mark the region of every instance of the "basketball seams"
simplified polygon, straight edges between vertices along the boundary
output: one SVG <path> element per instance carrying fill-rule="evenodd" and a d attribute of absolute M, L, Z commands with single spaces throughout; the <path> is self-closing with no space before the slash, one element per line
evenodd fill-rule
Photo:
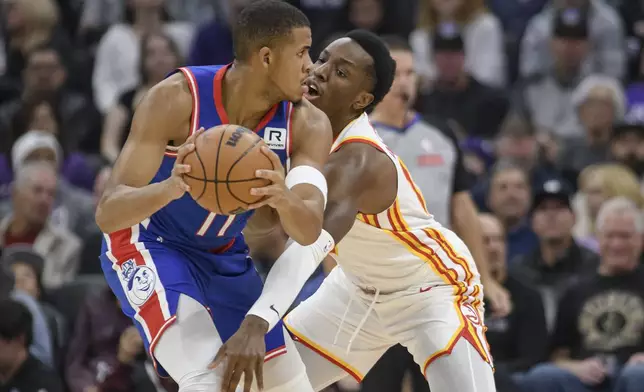
<path fill-rule="evenodd" d="M 201 166 L 203 172 L 205 177 L 206 170 L 203 162 L 198 151 L 197 144 L 195 141 L 195 148 L 193 152 L 195 154 L 198 161 Z M 203 187 L 202 186 L 202 191 L 199 196 L 194 200 L 198 201 L 205 194 L 207 187 L 208 184 L 205 180 L 204 182 L 205 178 L 202 181 Z"/>
<path fill-rule="evenodd" d="M 263 141 L 261 138 L 259 138 L 241 154 L 239 156 L 231 165 L 227 173 L 225 183 L 228 191 L 231 196 L 238 201 L 247 205 L 252 204 L 240 198 L 233 192 L 231 188 L 229 179 L 232 171 L 237 164 L 242 161 L 244 157 L 245 157 Z M 259 180 L 261 178 L 255 178 L 250 181 Z M 271 161 L 271 167 L 274 168 L 273 166 Z"/>
<path fill-rule="evenodd" d="M 218 172 L 220 153 L 221 148 L 226 132 L 230 126 L 229 124 L 224 130 L 224 131 L 220 133 L 220 138 L 215 158 L 215 167 L 214 180 L 218 182 Z M 218 189 L 218 183 L 215 183 L 214 187 L 215 189 L 215 196 L 217 204 L 219 211 L 223 212 L 220 201 Z"/>

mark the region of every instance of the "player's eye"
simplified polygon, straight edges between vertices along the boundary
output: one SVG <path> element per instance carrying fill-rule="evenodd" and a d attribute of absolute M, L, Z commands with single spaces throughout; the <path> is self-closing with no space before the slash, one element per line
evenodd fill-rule
<path fill-rule="evenodd" d="M 336 72 L 339 77 L 346 78 L 347 74 L 343 70 L 339 69 L 337 69 Z"/>

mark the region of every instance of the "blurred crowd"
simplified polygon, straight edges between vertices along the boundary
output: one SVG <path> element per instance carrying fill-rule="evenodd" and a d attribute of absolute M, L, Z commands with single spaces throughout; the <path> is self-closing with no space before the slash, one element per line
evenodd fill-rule
<path fill-rule="evenodd" d="M 438 221 L 461 234 L 471 222 L 458 221 L 457 196 L 471 196 L 479 209 L 486 254 L 494 277 L 510 292 L 513 306 L 508 316 L 486 315 L 488 338 L 495 361 L 498 391 L 632 392 L 644 390 L 644 271 L 641 266 L 644 235 L 644 0 L 291 0 L 310 18 L 313 34 L 312 59 L 333 39 L 357 27 L 385 35 L 399 67 L 394 87 L 370 116 L 386 141 L 406 161 Z M 247 0 L 2 0 L 0 45 L 0 137 L 0 392 L 90 392 L 177 391 L 175 383 L 157 376 L 137 332 L 105 284 L 98 260 L 102 237 L 94 221 L 94 207 L 128 134 L 134 109 L 148 90 L 179 65 L 225 64 L 233 60 L 231 25 Z M 336 391 L 428 391 L 421 373 L 402 346 L 392 348 L 361 386 L 343 382 L 330 388 Z M 326 272 L 321 267 L 299 298 L 313 293 Z"/>

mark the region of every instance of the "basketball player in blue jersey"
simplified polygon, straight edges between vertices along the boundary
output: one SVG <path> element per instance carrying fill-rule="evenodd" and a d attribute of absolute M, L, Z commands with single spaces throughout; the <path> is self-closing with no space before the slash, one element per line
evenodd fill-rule
<path fill-rule="evenodd" d="M 135 323 L 160 374 L 168 374 L 178 383 L 180 392 L 228 390 L 221 378 L 225 366 L 210 366 L 217 351 L 235 331 L 261 331 L 252 351 L 237 352 L 231 347 L 226 353 L 227 366 L 234 367 L 238 358 L 250 359 L 250 366 L 235 375 L 244 380 L 244 391 L 249 391 L 256 371 L 258 388 L 268 391 L 312 391 L 304 367 L 281 322 L 268 333 L 269 323 L 249 311 L 262 292 L 262 283 L 252 263 L 242 232 L 246 227 L 255 239 L 278 218 L 285 234 L 302 245 L 315 244 L 320 235 L 326 195 L 326 181 L 320 171 L 328 156 L 332 137 L 327 116 L 302 98 L 307 89 L 302 87 L 311 63 L 308 52 L 312 40 L 308 20 L 299 10 L 280 0 L 258 0 L 242 11 L 233 32 L 236 59 L 231 65 L 182 68 L 151 89 L 137 108 L 129 137 L 116 163 L 96 212 L 96 221 L 105 235 L 101 263 L 109 285 L 119 300 L 123 310 Z M 181 177 L 191 169 L 182 163 L 184 156 L 194 150 L 195 137 L 205 129 L 225 123 L 237 124 L 254 130 L 265 139 L 272 151 L 265 151 L 277 167 L 271 171 L 259 171 L 258 176 L 272 181 L 269 186 L 255 189 L 253 194 L 266 196 L 260 209 L 230 216 L 215 215 L 202 208 L 187 194 L 188 187 Z"/>

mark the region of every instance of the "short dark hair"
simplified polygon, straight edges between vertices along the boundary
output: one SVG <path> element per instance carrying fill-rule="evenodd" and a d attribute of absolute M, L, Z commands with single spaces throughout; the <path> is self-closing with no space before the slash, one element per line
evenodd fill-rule
<path fill-rule="evenodd" d="M 364 109 L 369 110 L 377 105 L 389 91 L 392 85 L 395 76 L 396 64 L 391 55 L 389 49 L 383 40 L 373 33 L 366 30 L 357 29 L 350 32 L 345 36 L 354 41 L 364 49 L 369 54 L 373 61 L 373 66 L 369 69 L 370 77 L 372 78 L 374 86 L 371 92 L 374 96 L 374 101 Z"/>
<path fill-rule="evenodd" d="M 236 60 L 245 61 L 254 50 L 265 46 L 271 47 L 276 40 L 289 36 L 293 29 L 303 27 L 310 27 L 310 22 L 303 12 L 283 0 L 257 0 L 245 7 L 240 13 L 233 28 L 233 47 Z"/>
<path fill-rule="evenodd" d="M 407 40 L 397 35 L 385 35 L 380 37 L 390 51 L 399 51 L 412 52 L 412 48 Z"/>
<path fill-rule="evenodd" d="M 0 299 L 0 314 L 3 314 L 0 318 L 0 337 L 4 340 L 14 340 L 24 336 L 25 339 L 25 346 L 27 347 L 31 344 L 32 338 L 32 316 L 28 309 L 23 304 L 11 299 Z"/>

